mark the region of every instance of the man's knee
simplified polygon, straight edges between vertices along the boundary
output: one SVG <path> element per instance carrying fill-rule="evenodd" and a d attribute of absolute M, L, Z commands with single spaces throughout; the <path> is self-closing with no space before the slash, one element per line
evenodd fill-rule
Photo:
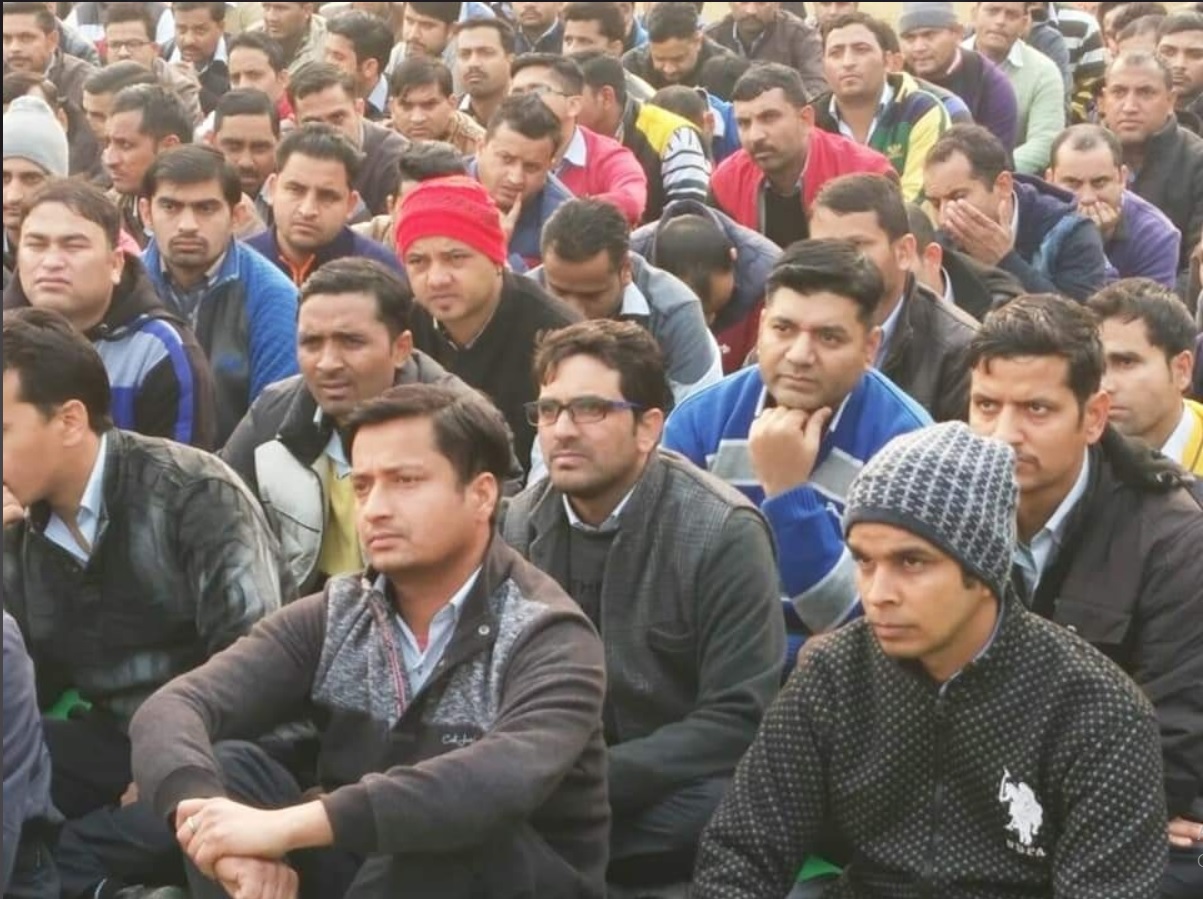
<path fill-rule="evenodd" d="M 244 741 L 225 741 L 216 744 L 213 751 L 228 797 L 236 801 L 264 807 L 279 807 L 295 804 L 301 800 L 301 791 L 296 780 L 287 769 L 255 743 Z"/>

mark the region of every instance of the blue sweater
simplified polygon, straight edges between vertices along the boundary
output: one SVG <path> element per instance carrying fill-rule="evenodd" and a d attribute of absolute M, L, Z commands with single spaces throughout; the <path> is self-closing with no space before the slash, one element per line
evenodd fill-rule
<path fill-rule="evenodd" d="M 766 392 L 758 367 L 745 368 L 684 401 L 668 419 L 663 442 L 666 448 L 677 451 L 739 489 L 759 507 L 771 525 L 778 547 L 778 562 L 792 647 L 796 649 L 805 634 L 828 631 L 859 613 L 852 560 L 843 542 L 841 518 L 849 485 L 866 462 L 894 437 L 932 424 L 927 412 L 876 369 L 866 374 L 837 413 L 823 439 L 810 482 L 767 500 L 752 468 L 747 439 L 754 418 L 765 402 Z"/>

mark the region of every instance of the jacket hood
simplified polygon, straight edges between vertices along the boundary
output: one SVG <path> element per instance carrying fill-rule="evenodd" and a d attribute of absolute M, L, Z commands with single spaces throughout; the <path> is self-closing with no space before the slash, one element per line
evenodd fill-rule
<path fill-rule="evenodd" d="M 136 320 L 147 316 L 177 320 L 160 300 L 141 260 L 129 252 L 124 250 L 125 262 L 121 278 L 114 290 L 109 308 L 103 320 L 85 334 L 91 341 L 119 339 L 124 336 Z M 31 305 L 18 273 L 14 275 L 4 294 L 3 305 L 4 309 L 24 308 Z"/>
<path fill-rule="evenodd" d="M 1016 173 L 1013 176 L 1015 191 L 1020 212 L 1022 231 L 1030 233 L 1037 230 L 1040 237 L 1058 220 L 1068 213 L 1076 210 L 1076 198 L 1074 194 L 1034 176 Z"/>

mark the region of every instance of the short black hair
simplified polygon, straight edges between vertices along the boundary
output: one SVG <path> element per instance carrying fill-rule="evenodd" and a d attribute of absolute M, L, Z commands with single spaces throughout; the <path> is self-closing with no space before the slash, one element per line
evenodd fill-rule
<path fill-rule="evenodd" d="M 326 20 L 327 33 L 340 36 L 352 44 L 358 65 L 369 59 L 376 60 L 381 74 L 387 65 L 395 42 L 394 34 L 387 24 L 378 17 L 359 10 L 348 9 Z"/>
<path fill-rule="evenodd" d="M 732 99 L 736 84 L 755 63 L 745 57 L 732 54 L 715 55 L 703 64 L 699 77 L 699 83 L 708 93 L 728 101 Z"/>
<path fill-rule="evenodd" d="M 626 35 L 626 27 L 621 11 L 616 2 L 600 2 L 600 0 L 585 0 L 585 2 L 568 2 L 564 8 L 562 15 L 563 21 L 597 22 L 601 34 L 608 42 L 625 41 Z"/>
<path fill-rule="evenodd" d="M 732 102 L 746 102 L 754 100 L 775 89 L 781 89 L 789 103 L 796 108 L 801 109 L 809 104 L 810 98 L 800 75 L 797 70 L 778 63 L 767 63 L 752 66 L 737 81 L 731 95 Z"/>
<path fill-rule="evenodd" d="M 194 130 L 191 117 L 174 90 L 157 84 L 137 84 L 123 88 L 115 96 L 110 116 L 136 111 L 142 113 L 138 133 L 151 136 L 157 143 L 171 136 L 177 137 L 182 145 L 192 143 Z"/>
<path fill-rule="evenodd" d="M 878 43 L 881 50 L 888 53 L 897 52 L 899 41 L 894 29 L 884 20 L 868 13 L 859 10 L 839 14 L 825 21 L 821 27 L 822 42 L 825 49 L 829 34 L 835 30 L 856 25 L 861 25 L 870 31 Z"/>
<path fill-rule="evenodd" d="M 971 371 L 980 365 L 988 367 L 994 360 L 1030 357 L 1056 357 L 1064 359 L 1069 367 L 1068 384 L 1081 409 L 1100 389 L 1105 366 L 1104 354 L 1097 324 L 1093 314 L 1078 302 L 1053 294 L 1034 294 L 1019 297 L 988 314 L 971 341 L 967 353 L 968 365 Z"/>
<path fill-rule="evenodd" d="M 439 2 L 411 2 L 406 4 L 406 8 L 424 17 L 434 19 L 449 25 L 455 24 L 461 17 L 463 2 Z"/>
<path fill-rule="evenodd" d="M 1158 35 L 1159 39 L 1175 34 L 1194 31 L 1203 31 L 1203 13 L 1196 10 L 1182 10 L 1168 15 L 1161 21 Z"/>
<path fill-rule="evenodd" d="M 133 60 L 126 60 L 107 65 L 92 72 L 83 83 L 83 91 L 94 96 L 114 94 L 127 87 L 144 84 L 149 85 L 158 84 L 158 80 L 152 72 Z"/>
<path fill-rule="evenodd" d="M 788 289 L 803 295 L 826 292 L 847 298 L 857 306 L 857 318 L 867 330 L 873 328 L 874 318 L 884 291 L 882 276 L 876 265 L 859 249 L 847 241 L 837 240 L 802 240 L 790 245 L 776 262 L 768 278 L 766 289 L 766 303 L 770 303 L 778 289 Z"/>
<path fill-rule="evenodd" d="M 1155 16 L 1164 17 L 1168 15 L 1168 9 L 1163 3 L 1155 2 L 1133 2 L 1121 5 L 1128 7 L 1117 14 L 1112 23 L 1113 28 L 1117 37 L 1128 27 L 1139 20 L 1149 16 Z"/>
<path fill-rule="evenodd" d="M 504 55 L 511 56 L 516 52 L 516 33 L 512 25 L 504 19 L 498 18 L 472 18 L 460 22 L 456 25 L 454 34 L 458 35 L 466 31 L 474 29 L 484 29 L 494 31 L 497 35 Z"/>
<path fill-rule="evenodd" d="M 402 184 L 408 182 L 422 182 L 436 178 L 467 174 L 467 166 L 463 156 L 453 145 L 440 141 L 413 141 L 402 152 L 397 159 L 398 179 L 398 193 Z"/>
<path fill-rule="evenodd" d="M 639 407 L 633 411 L 637 421 L 645 411 L 656 409 L 667 411 L 673 406 L 663 353 L 656 340 L 645 328 L 634 322 L 599 319 L 581 322 L 544 334 L 537 345 L 533 364 L 535 383 L 540 386 L 546 383 L 565 360 L 578 356 L 591 357 L 619 374 L 620 390 L 624 400 Z"/>
<path fill-rule="evenodd" d="M 701 25 L 698 9 L 690 3 L 664 2 L 657 4 L 645 17 L 644 26 L 647 32 L 649 43 L 661 43 L 668 40 L 693 38 L 701 32 Z"/>
<path fill-rule="evenodd" d="M 1145 324 L 1150 344 L 1163 351 L 1168 360 L 1184 352 L 1193 351 L 1197 337 L 1197 332 L 1189 310 L 1174 292 L 1149 278 L 1131 278 L 1118 281 L 1102 289 L 1088 301 L 1087 306 L 1099 323 L 1117 318 L 1126 323 L 1140 320 Z"/>
<path fill-rule="evenodd" d="M 300 290 L 299 304 L 303 305 L 309 299 L 317 295 L 367 294 L 374 298 L 377 308 L 377 318 L 386 328 L 391 339 L 395 339 L 410 328 L 414 296 L 407 283 L 395 272 L 375 260 L 353 257 L 347 257 L 328 261 L 307 278 Z"/>
<path fill-rule="evenodd" d="M 106 238 L 110 250 L 118 246 L 121 228 L 121 214 L 116 204 L 100 189 L 86 180 L 69 178 L 50 180 L 25 203 L 22 218 L 23 223 L 33 210 L 43 205 L 56 204 L 64 206 L 73 213 L 100 227 Z"/>
<path fill-rule="evenodd" d="M 1167 90 L 1173 90 L 1173 75 L 1168 65 L 1157 54 L 1141 50 L 1121 52 L 1107 65 L 1106 74 L 1108 79 L 1113 71 L 1119 68 L 1153 68 L 1160 72 Z"/>
<path fill-rule="evenodd" d="M 925 161 L 925 167 L 945 163 L 958 153 L 968 159 L 973 179 L 992 187 L 1002 173 L 1010 169 L 1009 154 L 999 139 L 985 127 L 975 124 L 956 124 L 940 136 L 930 150 Z"/>
<path fill-rule="evenodd" d="M 353 187 L 363 163 L 363 156 L 344 134 L 331 126 L 321 123 L 310 123 L 296 128 L 288 133 L 281 142 L 276 151 L 277 172 L 282 171 L 292 155 L 300 155 L 312 159 L 334 161 L 343 165 L 347 174 L 348 185 Z"/>
<path fill-rule="evenodd" d="M 629 259 L 630 245 L 630 228 L 623 213 L 611 203 L 599 199 L 577 198 L 564 203 L 551 216 L 544 225 L 541 236 L 541 252 L 544 256 L 551 252 L 571 263 L 579 263 L 593 258 L 602 252 L 607 253 L 613 270 L 619 268 Z"/>
<path fill-rule="evenodd" d="M 51 110 L 57 113 L 61 107 L 58 88 L 52 81 L 37 73 L 13 71 L 2 77 L 3 107 L 7 107 L 14 99 L 29 95 L 35 90 L 40 91 Z"/>
<path fill-rule="evenodd" d="M 925 210 L 915 203 L 909 201 L 906 206 L 909 231 L 915 237 L 917 250 L 922 251 L 938 240 L 936 228 L 930 217 Z"/>
<path fill-rule="evenodd" d="M 706 114 L 710 111 L 709 103 L 697 89 L 683 85 L 669 85 L 657 91 L 649 100 L 650 104 L 673 113 L 696 125 L 700 130 L 703 126 Z"/>
<path fill-rule="evenodd" d="M 285 68 L 286 63 L 284 51 L 279 42 L 260 31 L 243 31 L 228 41 L 227 46 L 227 54 L 231 53 L 237 49 L 247 49 L 261 52 L 266 58 L 271 69 L 278 74 Z"/>
<path fill-rule="evenodd" d="M 491 139 L 500 127 L 504 125 L 529 140 L 550 140 L 554 152 L 559 146 L 562 134 L 560 121 L 542 99 L 533 94 L 517 94 L 506 97 L 490 120 L 486 130 L 486 140 Z"/>
<path fill-rule="evenodd" d="M 429 384 L 408 384 L 393 387 L 379 397 L 365 402 L 352 412 L 343 431 L 343 439 L 347 457 L 352 463 L 355 438 L 362 429 L 401 420 L 423 418 L 431 420 L 436 448 L 452 464 L 461 486 L 465 486 L 481 474 L 489 474 L 496 480 L 499 490 L 510 476 L 512 455 L 510 432 L 504 417 L 484 395 L 474 390 Z"/>
<path fill-rule="evenodd" d="M 1049 167 L 1055 171 L 1060 150 L 1067 146 L 1073 152 L 1087 152 L 1104 147 L 1110 152 L 1114 164 L 1117 169 L 1123 166 L 1123 148 L 1117 136 L 1110 130 L 1094 123 L 1081 123 L 1067 128 L 1057 135 L 1051 147 Z"/>
<path fill-rule="evenodd" d="M 240 116 L 265 116 L 269 118 L 272 132 L 278 139 L 281 133 L 281 126 L 278 108 L 268 95 L 257 89 L 240 89 L 231 91 L 220 96 L 214 111 L 214 133 L 219 133 L 224 122 L 228 118 Z"/>
<path fill-rule="evenodd" d="M 408 92 L 415 88 L 434 86 L 438 88 L 443 97 L 450 97 L 454 92 L 454 79 L 450 70 L 442 60 L 428 57 L 414 55 L 408 56 L 399 62 L 389 77 L 389 95 L 396 100 L 403 100 Z"/>
<path fill-rule="evenodd" d="M 581 66 L 571 57 L 547 53 L 525 53 L 515 58 L 511 65 L 511 78 L 526 68 L 546 68 L 560 83 L 565 93 L 576 96 L 583 92 L 585 81 Z"/>
<path fill-rule="evenodd" d="M 340 87 L 351 100 L 357 99 L 357 86 L 353 77 L 330 63 L 312 61 L 303 64 L 290 76 L 287 92 L 290 103 L 296 108 L 299 101 L 308 96 L 319 93 L 333 87 Z"/>
<path fill-rule="evenodd" d="M 6 0 L 3 4 L 2 13 L 5 17 L 21 15 L 36 15 L 38 26 L 45 35 L 57 29 L 57 20 L 55 15 L 47 9 L 46 4 L 29 0 Z"/>
<path fill-rule="evenodd" d="M 713 299 L 710 295 L 711 279 L 714 275 L 734 271 L 736 263 L 733 253 L 735 246 L 723 228 L 710 217 L 698 214 L 687 214 L 674 217 L 657 227 L 654 243 L 654 258 L 650 260 L 653 264 L 675 276 L 689 286 L 702 302 L 705 309 L 713 308 Z"/>
<path fill-rule="evenodd" d="M 895 180 L 879 174 L 861 173 L 841 176 L 827 181 L 813 200 L 813 208 L 823 207 L 838 215 L 848 215 L 862 213 L 873 213 L 879 226 L 891 242 L 898 240 L 910 233 L 909 222 L 901 189 Z"/>
<path fill-rule="evenodd" d="M 63 404 L 77 399 L 86 408 L 90 430 L 99 435 L 112 427 L 110 382 L 103 361 L 93 344 L 58 312 L 40 308 L 26 307 L 4 311 L 2 344 L 3 370 L 16 372 L 19 384 L 19 400 L 35 406 L 44 417 L 50 418 Z"/>
<path fill-rule="evenodd" d="M 141 197 L 152 200 L 158 191 L 161 184 L 196 185 L 216 181 L 228 206 L 232 209 L 242 201 L 242 191 L 238 172 L 227 162 L 221 151 L 207 145 L 190 145 L 173 149 L 156 157 L 144 176 L 140 193 Z"/>
<path fill-rule="evenodd" d="M 1161 25 L 1166 17 L 1162 15 L 1148 14 L 1138 18 L 1124 27 L 1116 36 L 1117 42 L 1127 41 L 1135 38 L 1152 36 L 1156 38 L 1159 37 Z"/>
<path fill-rule="evenodd" d="M 226 16 L 227 4 L 223 2 L 201 2 L 201 0 L 181 0 L 181 2 L 172 2 L 171 5 L 173 13 L 188 12 L 205 9 L 212 20 L 217 23 L 224 23 Z"/>
<path fill-rule="evenodd" d="M 616 103 L 624 107 L 627 101 L 626 71 L 621 60 L 599 50 L 591 50 L 571 54 L 570 58 L 580 66 L 585 84 L 592 90 L 598 91 L 605 87 L 610 87 L 615 96 Z"/>
<path fill-rule="evenodd" d="M 150 11 L 147 3 L 139 2 L 114 2 L 109 4 L 104 17 L 104 25 L 134 22 L 142 24 L 149 41 L 154 43 L 156 39 L 157 27 L 156 18 Z"/>

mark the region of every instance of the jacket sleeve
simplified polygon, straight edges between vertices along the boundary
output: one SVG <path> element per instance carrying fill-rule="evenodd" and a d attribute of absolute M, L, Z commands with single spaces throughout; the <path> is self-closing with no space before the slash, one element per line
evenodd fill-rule
<path fill-rule="evenodd" d="M 255 468 L 254 455 L 256 448 L 265 441 L 259 421 L 258 412 L 262 404 L 257 400 L 241 420 L 219 453 L 219 457 L 237 473 L 252 492 L 258 497 L 259 493 Z"/>
<path fill-rule="evenodd" d="M 184 444 L 207 450 L 214 450 L 216 441 L 216 416 L 213 383 L 207 360 L 198 346 L 192 346 L 175 339 L 163 341 L 168 353 L 150 372 L 140 387 L 134 401 L 134 419 L 137 432 L 147 436 L 163 437 Z M 171 328 L 167 322 L 159 321 L 151 327 Z"/>
<path fill-rule="evenodd" d="M 29 816 L 50 807 L 48 767 L 41 768 L 48 760 L 44 747 L 41 721 L 37 701 L 33 665 L 24 645 L 17 623 L 7 612 L 3 614 L 3 840 L 0 873 L 0 895 L 7 895 L 23 827 Z"/>
<path fill-rule="evenodd" d="M 796 29 L 792 35 L 790 53 L 795 70 L 799 72 L 809 97 L 815 97 L 830 89 L 823 70 L 823 51 L 822 40 L 817 29 L 807 27 Z"/>
<path fill-rule="evenodd" d="M 1192 200 L 1191 211 L 1186 230 L 1182 235 L 1181 256 L 1179 265 L 1180 271 L 1189 270 L 1191 253 L 1198 247 L 1203 236 L 1203 160 L 1194 160 L 1190 187 Z"/>
<path fill-rule="evenodd" d="M 644 737 L 615 745 L 609 749 L 610 799 L 616 815 L 644 808 L 690 782 L 727 775 L 746 751 L 779 684 L 785 639 L 771 537 L 763 521 L 749 509 L 737 510 L 728 519 L 712 555 L 704 561 L 697 583 L 704 586 L 697 598 L 698 658 L 697 699 L 691 714 Z"/>
<path fill-rule="evenodd" d="M 1053 141 L 1064 128 L 1066 115 L 1065 88 L 1059 72 L 1054 64 L 1047 60 L 1041 60 L 1050 64 L 1041 67 L 1031 105 L 1027 115 L 1027 133 L 1021 136 L 1023 141 L 1014 151 L 1015 170 L 1022 173 L 1039 175 L 1043 173 L 1048 165 Z"/>
<path fill-rule="evenodd" d="M 682 127 L 674 131 L 667 141 L 662 153 L 662 176 L 665 192 L 665 203 L 686 199 L 705 202 L 708 195 L 711 172 L 711 164 L 705 153 L 699 133 L 691 127 Z"/>
<path fill-rule="evenodd" d="M 197 631 L 207 655 L 213 655 L 250 631 L 254 624 L 293 597 L 284 595 L 287 584 L 279 557 L 280 547 L 254 497 L 231 472 L 227 477 L 208 477 L 195 486 L 180 505 L 177 542 L 188 583 L 195 585 Z"/>
<path fill-rule="evenodd" d="M 825 709 L 822 684 L 813 654 L 806 654 L 769 710 L 752 745 L 736 769 L 732 784 L 701 839 L 695 871 L 693 896 L 697 899 L 758 899 L 787 895 L 806 856 L 814 851 L 828 815 L 826 805 Z"/>
<path fill-rule="evenodd" d="M 268 385 L 298 373 L 297 350 L 297 297 L 295 288 L 284 280 L 263 278 L 251 289 L 249 285 L 246 293 L 250 330 L 250 344 L 251 395 L 246 399 L 249 406 Z"/>
<path fill-rule="evenodd" d="M 1171 537 L 1151 547 L 1138 609 L 1142 610 L 1142 619 L 1137 625 L 1142 636 L 1136 643 L 1134 664 L 1130 674 L 1151 700 L 1158 716 L 1165 773 L 1165 790 L 1171 819 L 1188 813 L 1192 800 L 1203 794 L 1203 588 L 1203 513 L 1194 516 Z"/>
<path fill-rule="evenodd" d="M 258 623 L 249 635 L 209 659 L 205 664 L 170 682 L 145 702 L 134 715 L 130 728 L 133 774 L 142 796 L 150 800 L 157 814 L 166 819 L 183 799 L 225 796 L 221 774 L 211 747 L 221 740 L 255 738 L 286 722 L 304 719 L 307 703 L 322 650 L 325 628 L 325 599 L 321 594 L 302 599 Z"/>
<path fill-rule="evenodd" d="M 603 654 L 600 640 L 584 617 L 555 614 L 536 625 L 513 646 L 498 715 L 487 733 L 470 745 L 414 765 L 394 767 L 328 793 L 323 799 L 338 847 L 363 855 L 406 853 L 451 853 L 481 843 L 514 822 L 528 819 L 547 799 L 577 763 L 600 727 L 605 685 Z"/>
<path fill-rule="evenodd" d="M 626 147 L 615 148 L 603 158 L 599 175 L 601 183 L 607 186 L 606 192 L 597 194 L 593 198 L 610 203 L 621 211 L 632 226 L 636 225 L 642 220 L 648 199 L 648 183 L 647 176 L 634 154 Z"/>
<path fill-rule="evenodd" d="M 710 445 L 706 443 L 699 429 L 699 411 L 702 407 L 696 400 L 678 405 L 667 419 L 662 439 L 663 448 L 677 452 L 687 458 L 695 465 L 705 470 L 710 470 L 707 457 Z"/>
<path fill-rule="evenodd" d="M 783 588 L 801 620 L 812 633 L 826 632 L 846 621 L 858 606 L 854 562 L 845 545 L 839 520 L 820 494 L 810 485 L 804 484 L 764 501 L 761 508 L 771 526 L 778 548 L 779 571 Z"/>
<path fill-rule="evenodd" d="M 1147 229 L 1144 235 L 1143 245 L 1136 255 L 1138 266 L 1135 271 L 1127 272 L 1124 277 L 1147 277 L 1172 290 L 1177 290 L 1179 274 L 1179 261 L 1181 257 L 1181 233 L 1172 226 L 1162 230 Z"/>
<path fill-rule="evenodd" d="M 1090 750 L 1074 761 L 1062 786 L 1066 807 L 1057 810 L 1063 821 L 1061 835 L 1052 854 L 1051 895 L 1055 899 L 1096 899 L 1103 896 L 1157 896 L 1167 856 L 1166 811 L 1158 779 L 1160 764 L 1155 726 L 1149 717 L 1114 724 L 1108 732 L 1096 735 Z"/>
<path fill-rule="evenodd" d="M 1018 104 L 1014 89 L 1010 82 L 1000 70 L 994 68 L 988 75 L 989 81 L 981 111 L 981 124 L 987 127 L 1001 140 L 1009 152 L 1014 150 L 1018 136 Z"/>
<path fill-rule="evenodd" d="M 167 62 L 168 80 L 173 91 L 181 100 L 189 116 L 191 123 L 194 127 L 199 126 L 205 118 L 200 101 L 200 82 L 194 71 L 188 65 Z"/>
<path fill-rule="evenodd" d="M 909 136 L 905 166 L 900 178 L 901 188 L 905 199 L 909 202 L 917 202 L 923 193 L 924 165 L 929 152 L 950 124 L 948 114 L 943 104 L 937 99 L 933 98 L 933 105 L 918 119 Z"/>
<path fill-rule="evenodd" d="M 679 403 L 694 393 L 721 380 L 723 376 L 721 355 L 716 341 L 707 326 L 700 302 L 691 296 L 692 301 L 674 308 L 658 328 L 657 339 L 664 351 L 668 365 L 668 377 L 675 401 Z M 688 290 L 683 284 L 672 285 L 680 290 Z"/>

